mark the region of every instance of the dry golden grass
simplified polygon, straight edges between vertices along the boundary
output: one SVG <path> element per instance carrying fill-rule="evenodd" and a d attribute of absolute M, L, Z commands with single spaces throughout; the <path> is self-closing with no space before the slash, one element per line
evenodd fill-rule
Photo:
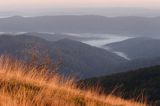
<path fill-rule="evenodd" d="M 101 95 L 97 93 L 93 90 L 81 90 L 77 88 L 75 83 L 73 79 L 69 78 L 68 79 L 60 77 L 58 74 L 53 73 L 48 74 L 45 68 L 40 70 L 36 68 L 32 67 L 32 68 L 16 60 L 12 60 L 9 58 L 1 55 L 0 60 L 0 106 L 148 106 L 144 103 L 139 103 L 132 100 L 126 100 L 110 95 Z"/>

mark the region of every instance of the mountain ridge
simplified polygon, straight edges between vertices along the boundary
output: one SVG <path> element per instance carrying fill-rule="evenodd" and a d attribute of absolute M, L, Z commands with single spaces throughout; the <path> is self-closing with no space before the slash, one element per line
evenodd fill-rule
<path fill-rule="evenodd" d="M 15 36 L 9 36 L 3 35 L 5 36 L 0 36 L 0 46 L 0 54 L 9 54 L 13 56 L 14 57 L 20 57 L 23 59 L 25 56 L 24 51 L 29 50 L 33 48 L 37 48 L 40 53 L 42 52 L 43 55 L 49 55 L 53 61 L 58 59 L 59 57 L 63 59 L 63 64 L 61 68 L 60 73 L 65 74 L 78 74 L 80 78 L 81 77 L 88 77 L 100 75 L 104 73 L 107 74 L 112 73 L 112 70 L 116 67 L 113 65 L 118 65 L 119 63 L 127 61 L 123 58 L 103 49 L 102 49 L 85 44 L 78 41 L 71 40 L 65 39 L 59 41 L 51 42 L 53 41 L 48 41 L 38 37 L 34 37 L 25 35 Z"/>
<path fill-rule="evenodd" d="M 63 16 L 49 16 L 29 17 L 17 17 L 1 18 L 0 21 L 0 32 L 53 32 L 60 33 L 58 32 L 71 33 L 101 33 L 129 35 L 130 36 L 148 36 L 150 35 L 155 36 L 159 36 L 160 32 L 159 30 L 160 24 L 160 18 L 158 17 L 137 17 L 133 16 L 113 17 L 109 17 L 94 15 L 84 15 L 80 16 L 72 15 L 65 15 Z"/>

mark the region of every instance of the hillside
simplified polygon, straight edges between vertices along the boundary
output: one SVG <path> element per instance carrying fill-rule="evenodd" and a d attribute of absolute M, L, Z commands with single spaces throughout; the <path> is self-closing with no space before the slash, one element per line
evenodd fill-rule
<path fill-rule="evenodd" d="M 47 54 L 51 57 L 52 61 L 61 59 L 62 63 L 63 63 L 61 68 L 59 72 L 63 74 L 71 74 L 78 75 L 79 78 L 85 78 L 89 77 L 98 76 L 105 74 L 109 74 L 112 73 L 116 65 L 120 64 L 122 62 L 126 62 L 127 60 L 112 53 L 108 51 L 85 44 L 77 41 L 66 39 L 59 40 L 55 42 L 48 41 L 37 37 L 27 35 L 19 36 L 12 36 L 2 35 L 4 36 L 0 36 L 0 54 L 9 54 L 15 57 L 26 59 L 26 51 L 31 49 L 33 48 L 37 49 L 40 53 L 41 57 L 42 57 Z"/>
<path fill-rule="evenodd" d="M 86 38 L 79 36 L 74 36 L 67 34 L 55 33 L 51 34 L 53 33 L 45 33 L 31 32 L 27 32 L 29 33 L 18 34 L 21 35 L 34 36 L 39 37 L 45 39 L 49 41 L 56 41 L 64 39 L 70 39 L 79 41 L 82 40 L 86 40 Z M 89 37 L 92 39 L 94 38 Z M 12 35 L 14 34 L 9 34 Z"/>
<path fill-rule="evenodd" d="M 0 59 L 0 105 L 3 106 L 147 106 L 146 104 L 142 103 L 135 102 L 132 100 L 124 100 L 120 98 L 110 95 L 101 95 L 92 90 L 89 90 L 89 89 L 85 91 L 78 88 L 76 86 L 73 79 L 61 78 L 58 74 L 54 73 L 48 73 L 46 69 L 42 67 L 43 68 L 39 68 L 36 66 L 32 67 L 17 60 L 15 60 L 5 56 L 1 56 Z"/>
<path fill-rule="evenodd" d="M 141 38 L 137 37 L 139 38 L 134 38 L 119 42 L 116 43 L 112 43 L 104 46 L 109 47 L 113 49 L 113 51 L 117 51 L 125 53 L 128 57 L 132 59 L 147 58 L 151 58 L 160 57 L 159 51 L 160 53 L 160 47 L 157 45 L 160 45 L 160 39 L 147 38 L 143 38 L 139 37 Z"/>
<path fill-rule="evenodd" d="M 134 70 L 142 68 L 156 66 L 156 65 L 160 65 L 160 57 L 154 57 L 154 56 L 150 58 L 148 57 L 149 58 L 145 58 L 135 59 L 127 62 L 121 63 L 118 67 L 117 65 L 117 70 L 125 71 Z"/>
<path fill-rule="evenodd" d="M 140 97 L 145 96 L 149 101 L 156 102 L 157 104 L 157 106 L 159 106 L 160 94 L 160 66 L 154 66 L 154 67 L 139 69 L 139 70 L 127 72 L 123 73 L 115 74 L 108 76 L 99 77 L 95 78 L 87 79 L 83 81 L 85 85 L 91 86 L 95 86 L 97 84 L 101 86 L 104 90 L 106 93 L 111 92 L 114 88 L 115 90 L 113 94 L 118 95 L 123 95 L 123 97 L 127 98 Z"/>
<path fill-rule="evenodd" d="M 155 36 L 159 36 L 160 32 L 159 28 L 160 26 L 160 18 L 158 17 L 147 17 L 149 18 L 143 17 L 128 16 L 124 17 L 108 17 L 92 15 L 88 15 L 78 16 L 69 15 L 67 16 L 50 16 L 30 17 L 23 17 L 17 16 L 6 18 L 1 18 L 0 21 L 0 32 L 53 32 L 57 33 L 61 32 L 70 33 L 100 33 L 128 35 L 143 36 L 151 36 L 149 35 Z"/>

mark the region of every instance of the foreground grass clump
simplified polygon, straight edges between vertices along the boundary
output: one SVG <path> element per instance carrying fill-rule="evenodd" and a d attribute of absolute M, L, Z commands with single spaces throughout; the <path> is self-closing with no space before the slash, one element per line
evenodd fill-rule
<path fill-rule="evenodd" d="M 73 79 L 69 78 L 68 79 L 60 77 L 58 74 L 54 73 L 48 73 L 48 71 L 44 68 L 31 67 L 28 65 L 23 64 L 23 63 L 16 60 L 13 60 L 7 57 L 1 56 L 0 59 L 0 106 L 147 106 L 146 104 L 142 103 L 135 102 L 132 100 L 127 101 L 117 97 L 115 97 L 111 95 L 101 95 L 92 90 L 81 90 L 77 88 L 75 83 Z"/>

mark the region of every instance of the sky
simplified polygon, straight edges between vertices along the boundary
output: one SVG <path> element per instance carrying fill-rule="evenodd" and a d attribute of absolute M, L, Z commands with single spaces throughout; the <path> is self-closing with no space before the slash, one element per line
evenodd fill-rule
<path fill-rule="evenodd" d="M 27 16 L 28 15 L 34 14 L 41 15 L 52 15 L 52 13 L 57 14 L 63 14 L 67 12 L 67 14 L 79 13 L 83 13 L 82 12 L 87 14 L 91 13 L 91 14 L 96 12 L 99 13 L 104 14 L 104 11 L 107 11 L 107 10 L 94 10 L 96 7 L 96 9 L 101 8 L 133 8 L 150 9 L 154 11 L 150 11 L 150 13 L 146 13 L 149 11 L 145 10 L 138 11 L 136 10 L 127 11 L 129 10 L 120 10 L 120 12 L 116 10 L 112 10 L 110 11 L 114 14 L 117 14 L 121 12 L 123 12 L 123 14 L 122 15 L 126 13 L 129 15 L 133 12 L 133 13 L 136 11 L 135 15 L 136 14 L 157 14 L 159 15 L 159 12 L 157 11 L 156 12 L 153 10 L 157 9 L 155 10 L 160 9 L 160 0 L 0 0 L 0 16 L 17 15 L 22 15 L 22 14 Z M 90 8 L 93 10 L 82 10 L 86 8 Z M 111 14 L 112 15 L 109 10 L 105 13 L 107 14 Z M 76 10 L 77 9 L 79 10 Z"/>
<path fill-rule="evenodd" d="M 92 7 L 96 8 L 101 7 L 130 7 L 153 8 L 159 8 L 160 6 L 160 0 L 0 0 L 0 9 L 3 10 L 10 10 L 19 9 L 36 8 L 81 8 Z"/>

